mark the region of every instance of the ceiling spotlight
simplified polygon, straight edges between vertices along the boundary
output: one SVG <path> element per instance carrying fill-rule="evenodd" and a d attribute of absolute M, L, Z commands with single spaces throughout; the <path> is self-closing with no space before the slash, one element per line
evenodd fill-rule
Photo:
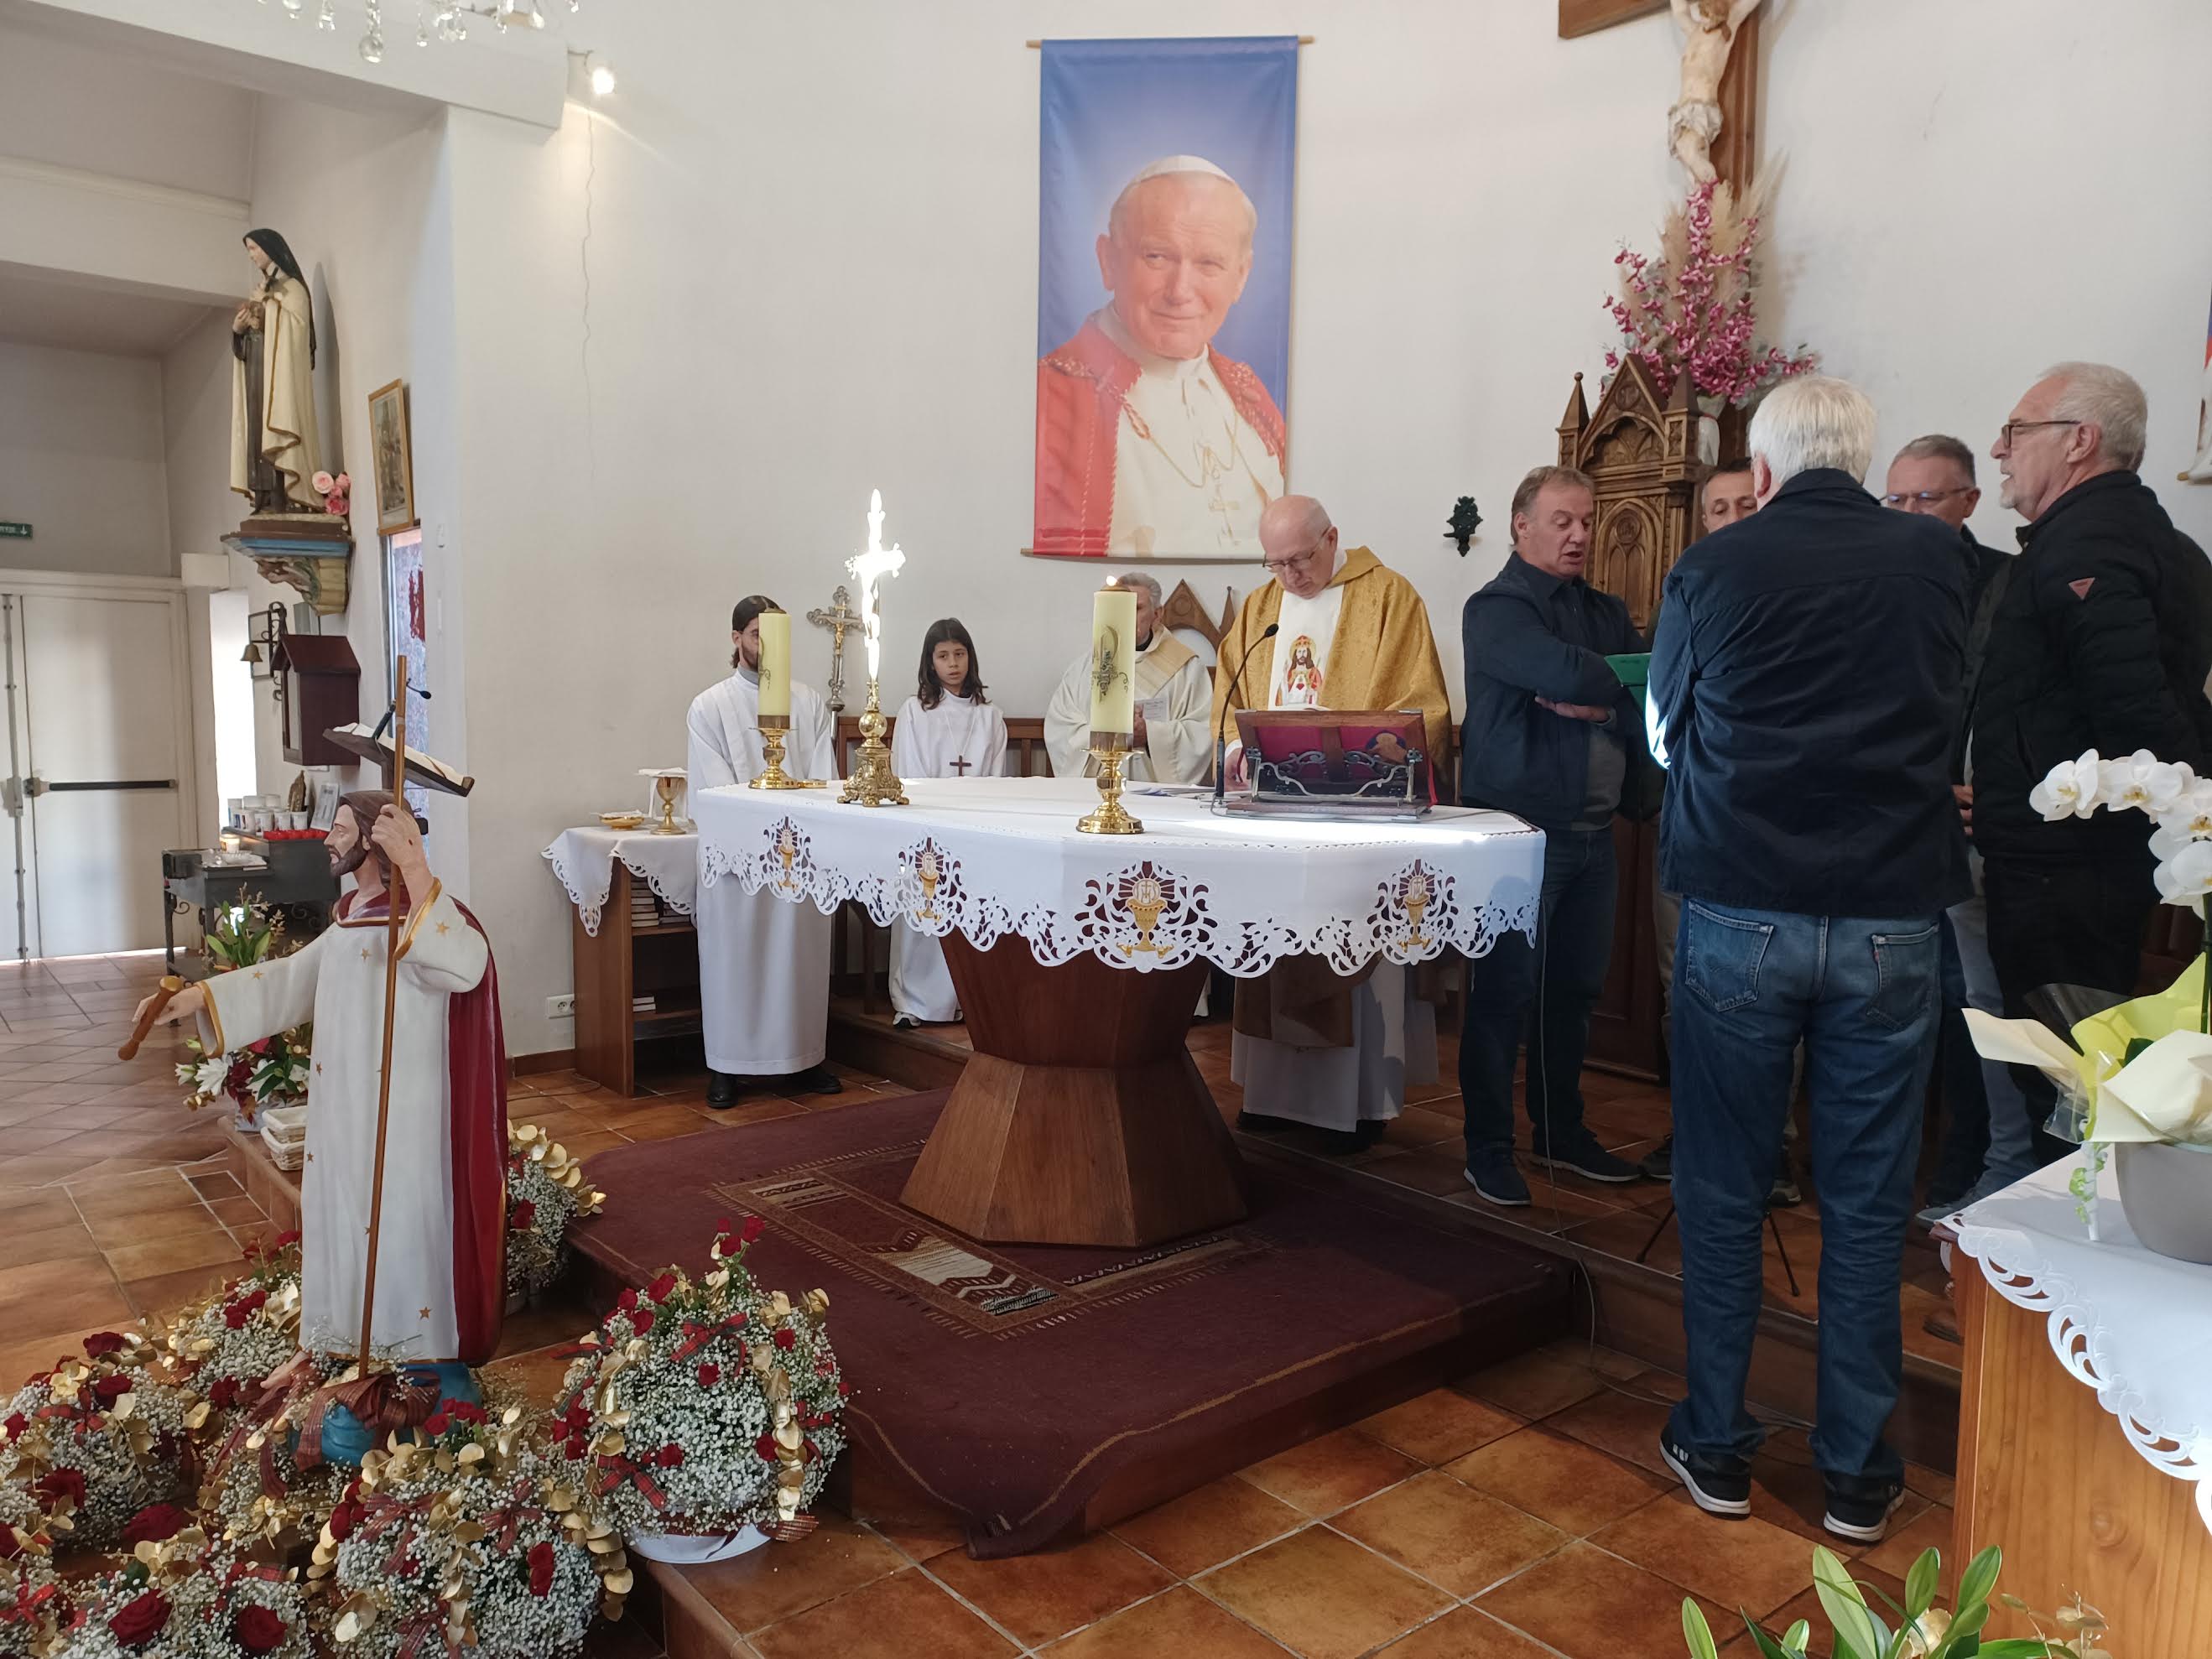
<path fill-rule="evenodd" d="M 593 65 L 590 71 L 589 82 L 592 94 L 597 97 L 606 97 L 615 91 L 617 82 L 613 70 L 604 65 Z"/>

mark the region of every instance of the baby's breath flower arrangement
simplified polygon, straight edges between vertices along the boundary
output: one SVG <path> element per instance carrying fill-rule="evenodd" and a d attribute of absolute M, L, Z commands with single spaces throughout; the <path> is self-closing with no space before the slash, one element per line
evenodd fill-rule
<path fill-rule="evenodd" d="M 506 1279 L 507 1293 L 536 1296 L 556 1279 L 565 1262 L 567 1228 L 576 1217 L 599 1213 L 605 1195 L 586 1184 L 580 1164 L 536 1124 L 509 1125 L 507 1165 L 507 1222 Z"/>
<path fill-rule="evenodd" d="M 14 1478 L 18 1462 L 11 1451 L 0 1451 L 0 1659 L 33 1659 L 49 1645 L 69 1612 L 70 1601 L 55 1569 L 54 1551 L 58 1535 L 65 1535 L 70 1525 L 64 1504 L 59 1516 L 50 1513 L 28 1481 Z"/>
<path fill-rule="evenodd" d="M 795 1305 L 784 1291 L 763 1292 L 743 1261 L 763 1227 L 757 1217 L 735 1230 L 726 1221 L 710 1249 L 714 1267 L 697 1284 L 672 1267 L 641 1291 L 625 1291 L 568 1372 L 553 1425 L 561 1453 L 641 1553 L 653 1554 L 659 1539 L 739 1534 L 749 1526 L 770 1537 L 801 1536 L 812 1525 L 808 1515 L 845 1441 L 842 1409 L 848 1391 L 827 1337 L 825 1294 L 815 1290 Z"/>
<path fill-rule="evenodd" d="M 46 1505 L 70 1504 L 75 1542 L 95 1550 L 113 1547 L 131 1518 L 149 1505 L 185 1499 L 197 1480 L 197 1460 L 191 1437 L 206 1419 L 205 1403 L 160 1372 L 153 1346 L 136 1334 L 99 1333 L 84 1340 L 85 1359 L 71 1359 L 25 1384 L 0 1410 L 0 1437 L 15 1466 L 9 1480 L 25 1482 Z"/>
<path fill-rule="evenodd" d="M 139 1539 L 128 1564 L 95 1582 L 56 1650 L 55 1659 L 307 1659 L 311 1628 L 300 1584 L 284 1569 L 252 1561 L 210 1541 L 199 1528 L 190 1524 L 172 1528 L 163 1537 Z"/>
<path fill-rule="evenodd" d="M 264 1245 L 248 1244 L 246 1253 L 248 1271 L 216 1292 L 192 1303 L 171 1318 L 163 1340 L 172 1368 L 220 1413 L 252 1404 L 260 1383 L 298 1353 L 301 1299 L 299 1234 L 287 1231 Z"/>
<path fill-rule="evenodd" d="M 550 1458 L 538 1424 L 518 1405 L 492 1413 L 471 1403 L 447 1401 L 418 1429 L 369 1454 L 322 1528 L 309 1576 L 327 1584 L 318 1617 L 341 1652 L 363 1659 L 390 1659 L 470 1649 L 481 1659 L 564 1659 L 579 1653 L 595 1613 L 617 1616 L 633 1579 L 619 1537 Z"/>

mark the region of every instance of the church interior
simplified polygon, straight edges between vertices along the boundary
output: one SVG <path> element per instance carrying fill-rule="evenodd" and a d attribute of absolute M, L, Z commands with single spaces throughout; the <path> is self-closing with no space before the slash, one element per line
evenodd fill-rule
<path fill-rule="evenodd" d="M 0 897 L 0 1659 L 424 1655 L 1573 1659 L 1621 1655 L 2198 1655 L 2212 1626 L 2212 222 L 2185 181 L 2212 165 L 2212 9 L 2199 1 L 1261 0 L 0 0 L 0 639 L 6 670 Z M 1801 1008 L 1784 996 L 1802 923 L 1821 951 Z"/>

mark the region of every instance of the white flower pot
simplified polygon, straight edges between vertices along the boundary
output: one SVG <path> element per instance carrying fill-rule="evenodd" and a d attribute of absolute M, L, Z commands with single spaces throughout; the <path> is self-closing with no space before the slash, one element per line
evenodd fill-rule
<path fill-rule="evenodd" d="M 2129 1224 L 2145 1248 L 2176 1259 L 2212 1266 L 2212 1149 L 2174 1144 L 2123 1143 L 2115 1147 L 2118 1192 Z"/>
<path fill-rule="evenodd" d="M 734 1534 L 689 1534 L 640 1533 L 632 1536 L 627 1544 L 629 1551 L 645 1559 L 672 1565 L 700 1565 L 730 1559 L 763 1547 L 770 1541 L 767 1534 L 749 1524 Z"/>

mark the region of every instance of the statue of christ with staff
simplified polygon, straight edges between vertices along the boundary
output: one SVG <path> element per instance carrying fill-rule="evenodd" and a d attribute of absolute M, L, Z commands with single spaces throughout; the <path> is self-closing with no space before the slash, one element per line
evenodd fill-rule
<path fill-rule="evenodd" d="M 139 1009 L 140 1025 L 197 1018 L 209 1053 L 223 1053 L 313 1018 L 314 1030 L 306 1161 L 302 1167 L 302 1346 L 311 1356 L 357 1360 L 365 1382 L 387 1364 L 404 1368 L 410 1406 L 426 1416 L 437 1398 L 477 1398 L 468 1369 L 493 1357 L 504 1309 L 506 1066 L 493 957 L 483 927 L 433 877 L 413 813 L 390 792 L 366 791 L 345 795 L 326 844 L 334 873 L 354 878 L 327 930 L 295 953 L 149 999 Z M 389 1427 L 389 1388 L 338 1394 L 338 1404 L 372 1403 Z M 349 1462 L 351 1446 L 325 1443 L 326 1455 Z"/>

